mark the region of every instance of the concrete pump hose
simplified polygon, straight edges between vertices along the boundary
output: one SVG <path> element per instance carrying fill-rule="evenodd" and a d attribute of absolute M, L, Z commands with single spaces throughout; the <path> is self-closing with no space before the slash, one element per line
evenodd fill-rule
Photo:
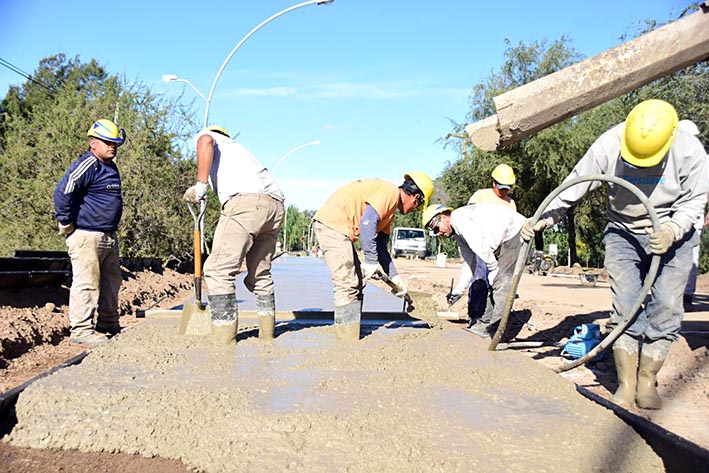
<path fill-rule="evenodd" d="M 638 311 L 655 279 L 661 259 L 660 255 L 653 255 L 649 270 L 645 277 L 643 286 L 635 302 L 623 321 L 616 326 L 600 343 L 585 355 L 571 363 L 566 363 L 555 370 L 557 372 L 564 372 L 579 366 L 592 359 L 609 346 L 634 322 L 638 315 Z M 645 195 L 634 185 L 618 177 L 605 175 L 589 175 L 578 177 L 563 183 L 547 196 L 531 219 L 530 225 L 534 226 L 553 199 L 566 189 L 582 182 L 595 181 L 602 181 L 612 183 L 623 187 L 637 197 L 640 202 L 644 205 L 650 217 L 654 231 L 659 231 L 661 227 L 656 211 Z M 530 242 L 522 243 L 516 263 L 511 287 L 506 299 L 501 320 L 497 330 L 488 348 L 491 352 L 495 350 L 505 330 L 516 292 L 524 267 Z"/>

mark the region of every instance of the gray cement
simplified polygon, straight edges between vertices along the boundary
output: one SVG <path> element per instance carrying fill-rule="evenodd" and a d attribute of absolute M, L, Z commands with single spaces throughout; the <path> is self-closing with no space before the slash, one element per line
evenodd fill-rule
<path fill-rule="evenodd" d="M 578 395 L 571 383 L 518 353 L 486 351 L 487 343 L 459 329 L 430 330 L 424 323 L 369 325 L 365 338 L 355 343 L 337 343 L 331 325 L 278 324 L 274 342 L 260 342 L 250 327 L 241 327 L 238 346 L 228 349 L 211 346 L 208 338 L 176 335 L 177 320 L 148 320 L 93 351 L 80 365 L 67 368 L 35 383 L 20 395 L 17 406 L 18 424 L 7 440 L 17 446 L 128 453 L 179 459 L 196 470 L 209 472 L 318 471 L 410 471 L 545 472 L 560 471 L 663 472 L 662 462 L 636 433 L 610 412 Z"/>
<path fill-rule="evenodd" d="M 276 306 L 278 310 L 287 311 L 330 311 L 334 310 L 333 287 L 329 271 L 323 259 L 315 257 L 284 255 L 273 261 L 272 272 L 276 297 Z M 403 301 L 382 288 L 383 284 L 379 287 L 377 282 L 371 282 L 364 289 L 364 311 L 370 312 L 391 311 L 401 311 L 403 307 Z M 243 283 L 246 273 L 242 272 L 237 277 L 236 284 L 236 292 L 240 310 L 251 311 L 256 310 L 255 296 L 246 289 Z M 203 300 L 207 303 L 207 291 L 205 286 L 203 293 Z"/>

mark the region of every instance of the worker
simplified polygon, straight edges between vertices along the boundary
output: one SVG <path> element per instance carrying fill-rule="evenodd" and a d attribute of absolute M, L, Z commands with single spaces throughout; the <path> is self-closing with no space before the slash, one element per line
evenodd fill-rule
<path fill-rule="evenodd" d="M 116 233 L 122 216 L 123 204 L 120 175 L 114 159 L 125 140 L 125 134 L 112 120 L 100 119 L 92 124 L 88 131 L 88 150 L 70 165 L 54 190 L 53 198 L 60 234 L 64 236 L 72 266 L 72 279 L 69 304 L 70 342 L 92 346 L 102 345 L 121 331 L 118 307 L 118 295 L 122 279 L 119 258 L 119 241 Z"/>
<path fill-rule="evenodd" d="M 394 294 L 403 298 L 407 292 L 406 284 L 397 271 L 387 248 L 393 219 L 397 209 L 403 214 L 425 207 L 434 191 L 433 181 L 426 173 L 416 171 L 405 174 L 403 183 L 397 188 L 393 183 L 379 179 L 360 179 L 345 185 L 335 191 L 313 217 L 313 226 L 322 254 L 330 272 L 334 287 L 334 326 L 336 338 L 345 341 L 359 340 L 363 296 L 362 292 L 368 280 L 381 270 L 395 286 Z M 359 239 L 365 260 L 361 263 L 353 243 Z"/>
<path fill-rule="evenodd" d="M 445 296 L 449 305 L 455 304 L 463 295 L 471 283 L 477 259 L 483 261 L 488 271 L 488 283 L 491 287 L 490 303 L 486 306 L 484 314 L 467 330 L 485 339 L 491 339 L 502 316 L 506 298 L 510 292 L 516 262 L 521 245 L 519 235 L 526 218 L 509 207 L 485 202 L 463 206 L 455 210 L 443 205 L 431 205 L 423 212 L 422 225 L 438 236 L 454 238 L 458 244 L 463 260 L 457 285 Z"/>
<path fill-rule="evenodd" d="M 624 122 L 613 127 L 599 137 L 573 169 L 565 181 L 581 176 L 604 174 L 621 177 L 634 185 L 647 197 L 657 213 L 661 228 L 654 232 L 647 209 L 626 188 L 609 183 L 607 187 L 608 203 L 608 223 L 605 230 L 605 267 L 610 277 L 613 307 L 609 328 L 636 316 L 635 320 L 614 343 L 613 350 L 619 386 L 614 395 L 615 401 L 624 406 L 637 406 L 648 409 L 661 409 L 662 401 L 656 388 L 657 377 L 672 343 L 677 340 L 683 315 L 680 302 L 691 266 L 692 248 L 698 243 L 698 235 L 693 226 L 702 214 L 707 200 L 707 155 L 697 137 L 678 126 L 678 114 L 672 105 L 662 100 L 652 99 L 641 102 L 632 109 Z M 531 239 L 535 231 L 542 231 L 560 220 L 569 207 L 573 206 L 589 191 L 598 187 L 600 182 L 594 181 L 575 185 L 561 193 L 550 204 L 534 227 L 528 219 L 521 234 L 525 240 Z M 653 255 L 661 255 L 660 266 L 647 303 L 636 314 L 628 313 L 640 292 Z"/>
<path fill-rule="evenodd" d="M 484 202 L 507 206 L 516 212 L 516 203 L 509 195 L 516 182 L 516 177 L 511 166 L 503 163 L 495 167 L 491 174 L 493 187 L 476 190 L 470 198 L 468 204 Z M 487 305 L 490 288 L 487 279 L 487 267 L 482 259 L 476 257 L 476 264 L 473 273 L 473 280 L 468 291 L 468 327 L 472 327 L 484 313 Z"/>
<path fill-rule="evenodd" d="M 495 167 L 491 174 L 492 180 L 492 188 L 479 189 L 475 191 L 468 201 L 469 204 L 484 202 L 493 203 L 509 206 L 512 210 L 516 211 L 516 203 L 509 195 L 512 191 L 516 182 L 516 177 L 511 166 L 503 163 Z"/>
<path fill-rule="evenodd" d="M 687 283 L 684 290 L 683 301 L 683 310 L 686 312 L 693 311 L 693 304 L 697 280 L 701 240 L 701 233 L 705 225 L 709 224 L 709 214 L 700 217 L 694 224 L 694 228 L 698 235 L 698 239 L 697 243 L 692 249 L 692 264 Z M 698 137 L 700 133 L 696 124 L 689 120 L 680 120 L 678 124 L 678 128 L 683 128 L 693 135 Z M 709 166 L 706 168 L 709 170 Z"/>
<path fill-rule="evenodd" d="M 217 196 L 221 206 L 220 217 L 215 231 L 212 250 L 204 265 L 204 273 L 211 316 L 211 332 L 214 343 L 221 345 L 235 345 L 238 328 L 238 308 L 235 290 L 235 278 L 245 260 L 247 272 L 244 282 L 245 287 L 256 296 L 260 339 L 273 339 L 275 326 L 275 296 L 271 268 L 277 240 L 284 218 L 284 194 L 269 172 L 249 149 L 234 141 L 228 131 L 220 126 L 209 126 L 199 132 L 194 138 L 197 156 L 197 182 L 184 193 L 184 200 L 195 203 L 205 198 L 208 182 Z"/>

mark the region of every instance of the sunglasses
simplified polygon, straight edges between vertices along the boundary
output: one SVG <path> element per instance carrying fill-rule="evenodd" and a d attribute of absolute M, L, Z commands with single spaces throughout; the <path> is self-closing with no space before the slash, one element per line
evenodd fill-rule
<path fill-rule="evenodd" d="M 438 234 L 439 232 L 440 220 L 440 216 L 437 216 L 433 218 L 429 224 L 429 228 L 434 234 Z"/>

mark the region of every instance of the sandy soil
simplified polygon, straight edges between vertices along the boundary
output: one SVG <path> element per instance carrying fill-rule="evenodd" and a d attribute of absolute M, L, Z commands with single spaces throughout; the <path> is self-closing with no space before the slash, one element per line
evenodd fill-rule
<path fill-rule="evenodd" d="M 0 294 L 0 332 L 3 336 L 0 351 L 0 382 L 4 391 L 86 349 L 67 342 L 66 289 L 45 290 L 30 290 Z M 705 431 L 709 401 L 707 393 L 707 336 L 695 333 L 707 329 L 709 303 L 709 279 L 705 276 L 700 278 L 698 289 L 702 312 L 687 314 L 687 326 L 679 343 L 674 345 L 669 358 L 660 375 L 660 391 L 665 400 L 666 408 L 658 412 L 636 411 L 674 432 L 706 448 L 709 444 Z M 582 285 L 579 278 L 525 275 L 518 291 L 514 317 L 527 323 L 517 323 L 519 339 L 564 341 L 578 324 L 586 322 L 603 323 L 608 316 L 610 296 L 608 287 L 601 281 L 594 287 Z M 180 471 L 186 467 L 177 461 L 113 453 L 83 453 L 73 450 L 57 452 L 51 450 L 15 448 L 0 441 L 0 458 L 7 471 L 27 471 L 29 466 L 35 471 L 61 471 L 58 466 L 71 471 L 93 471 L 98 467 L 105 471 Z M 191 277 L 166 270 L 163 274 L 124 271 L 125 280 L 121 295 L 123 316 L 122 323 L 127 326 L 143 321 L 134 317 L 137 308 L 167 308 L 182 302 L 190 295 Z M 411 290 L 431 293 L 441 309 L 445 309 L 444 298 L 452 278 L 457 276 L 458 267 L 452 261 L 447 268 L 438 268 L 433 261 L 414 261 L 398 259 L 397 264 L 403 275 L 409 278 Z M 615 372 L 611 359 L 606 359 L 562 375 L 608 399 L 615 388 Z M 513 351 L 525 354 L 542 366 L 553 367 L 562 362 L 558 348 Z M 443 322 L 444 333 L 465 334 L 473 345 L 480 345 L 475 337 L 462 330 L 462 322 Z M 468 350 L 467 345 L 461 346 L 446 339 L 446 343 L 459 350 Z M 465 303 L 464 299 L 455 306 L 463 313 Z"/>

